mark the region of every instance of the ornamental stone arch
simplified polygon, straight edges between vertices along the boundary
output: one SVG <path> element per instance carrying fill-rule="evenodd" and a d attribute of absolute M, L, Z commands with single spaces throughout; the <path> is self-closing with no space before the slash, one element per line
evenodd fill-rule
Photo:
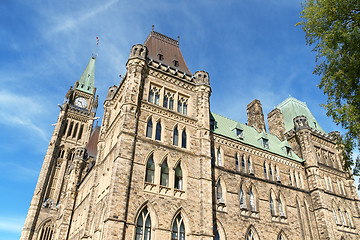
<path fill-rule="evenodd" d="M 288 238 L 284 231 L 285 230 L 281 230 L 279 234 L 278 235 L 277 240 L 288 240 Z"/>
<path fill-rule="evenodd" d="M 215 187 L 216 189 L 216 198 L 218 202 L 219 203 L 223 203 L 225 204 L 227 199 L 226 194 L 227 196 L 226 184 L 223 176 L 221 174 L 217 179 Z M 219 196 L 221 190 L 221 195 L 222 199 L 219 198 Z M 221 189 L 218 189 L 220 185 Z"/>
<path fill-rule="evenodd" d="M 188 238 L 192 233 L 191 226 L 191 222 L 189 218 L 187 213 L 186 212 L 183 208 L 184 207 L 179 207 L 175 212 L 171 220 L 169 228 L 171 233 L 173 226 L 174 222 L 179 214 L 180 214 L 185 226 L 185 236 Z"/>
<path fill-rule="evenodd" d="M 227 239 L 226 234 L 226 233 L 222 224 L 218 219 L 216 219 L 214 229 L 214 234 L 215 238 L 213 239 L 218 240 L 225 240 Z"/>
<path fill-rule="evenodd" d="M 36 232 L 37 234 L 37 240 L 52 240 L 54 239 L 55 231 L 55 222 L 53 218 L 51 217 L 49 217 L 45 219 L 38 225 Z"/>
<path fill-rule="evenodd" d="M 142 203 L 143 204 L 137 206 L 137 210 L 135 215 L 134 213 L 133 220 L 133 221 L 136 226 L 136 222 L 143 209 L 147 208 L 150 214 L 151 222 L 152 229 L 158 228 L 158 222 L 159 224 L 158 216 L 153 205 L 150 201 L 146 200 L 146 201 Z"/>
<path fill-rule="evenodd" d="M 248 228 L 245 235 L 245 240 L 260 240 L 260 238 L 254 226 L 251 224 Z"/>

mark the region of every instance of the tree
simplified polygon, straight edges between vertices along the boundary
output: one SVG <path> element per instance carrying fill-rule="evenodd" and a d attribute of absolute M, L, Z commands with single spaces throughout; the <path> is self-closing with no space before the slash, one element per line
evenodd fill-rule
<path fill-rule="evenodd" d="M 328 97 L 327 103 L 322 105 L 327 111 L 327 115 L 332 117 L 335 123 L 342 126 L 347 132 L 339 138 L 339 145 L 343 149 L 344 169 L 346 170 L 350 167 L 355 167 L 353 172 L 356 176 L 360 174 L 360 158 L 358 157 L 355 164 L 352 158 L 353 151 L 357 146 L 360 150 L 360 60 L 360 0 L 306 0 L 302 3 L 303 9 L 300 15 L 303 20 L 296 25 L 300 25 L 305 32 L 306 44 L 313 47 L 313 49 L 316 53 L 316 60 L 317 64 L 313 73 L 319 75 L 321 79 L 319 86 Z"/>

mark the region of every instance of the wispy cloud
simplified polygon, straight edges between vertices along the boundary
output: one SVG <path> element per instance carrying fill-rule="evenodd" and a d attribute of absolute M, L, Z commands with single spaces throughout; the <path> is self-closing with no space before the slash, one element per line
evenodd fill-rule
<path fill-rule="evenodd" d="M 44 141 L 48 141 L 46 132 L 35 123 L 35 119 L 44 111 L 44 107 L 41 103 L 41 101 L 35 101 L 33 97 L 28 97 L 21 95 L 16 94 L 5 90 L 0 90 L 0 123 L 4 125 L 19 127 L 19 126 L 24 128 L 31 132 L 35 133 L 37 135 Z"/>
<path fill-rule="evenodd" d="M 25 219 L 24 217 L 19 217 L 17 218 L 5 216 L 0 216 L 0 230 L 4 232 L 16 232 L 20 233 L 22 230 L 22 229 Z"/>

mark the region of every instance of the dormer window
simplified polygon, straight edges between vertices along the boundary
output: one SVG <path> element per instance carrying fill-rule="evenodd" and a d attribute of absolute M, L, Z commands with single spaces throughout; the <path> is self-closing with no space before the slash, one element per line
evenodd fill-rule
<path fill-rule="evenodd" d="M 291 149 L 290 147 L 285 147 L 286 152 L 287 156 L 290 156 L 291 158 L 292 154 Z"/>
<path fill-rule="evenodd" d="M 175 67 L 178 67 L 179 66 L 179 62 L 176 60 L 173 61 Z"/>
<path fill-rule="evenodd" d="M 210 130 L 214 131 L 215 129 L 215 120 L 212 116 L 210 119 Z"/>
<path fill-rule="evenodd" d="M 235 128 L 235 132 L 237 137 L 241 139 L 243 138 L 243 130 L 238 128 Z"/>
<path fill-rule="evenodd" d="M 262 138 L 263 147 L 267 149 L 269 149 L 269 143 L 268 139 Z"/>
<path fill-rule="evenodd" d="M 164 60 L 164 56 L 162 54 L 158 54 L 158 58 L 160 61 Z"/>

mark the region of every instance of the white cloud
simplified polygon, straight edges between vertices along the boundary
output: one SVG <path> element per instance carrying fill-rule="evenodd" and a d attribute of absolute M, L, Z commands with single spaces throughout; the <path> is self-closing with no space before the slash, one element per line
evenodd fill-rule
<path fill-rule="evenodd" d="M 35 121 L 44 111 L 44 107 L 41 103 L 41 101 L 35 101 L 33 96 L 32 98 L 21 95 L 16 94 L 5 90 L 0 90 L 0 123 L 4 125 L 19 127 L 19 126 L 24 128 L 31 132 L 32 132 L 39 136 L 43 141 L 48 141 L 46 132 L 38 126 L 39 121 Z M 37 122 L 37 124 L 34 123 Z"/>
<path fill-rule="evenodd" d="M 4 216 L 0 216 L 0 230 L 6 232 L 16 232 L 20 233 L 22 230 L 23 225 L 25 221 L 25 218 L 21 217 L 16 218 L 12 217 Z"/>

